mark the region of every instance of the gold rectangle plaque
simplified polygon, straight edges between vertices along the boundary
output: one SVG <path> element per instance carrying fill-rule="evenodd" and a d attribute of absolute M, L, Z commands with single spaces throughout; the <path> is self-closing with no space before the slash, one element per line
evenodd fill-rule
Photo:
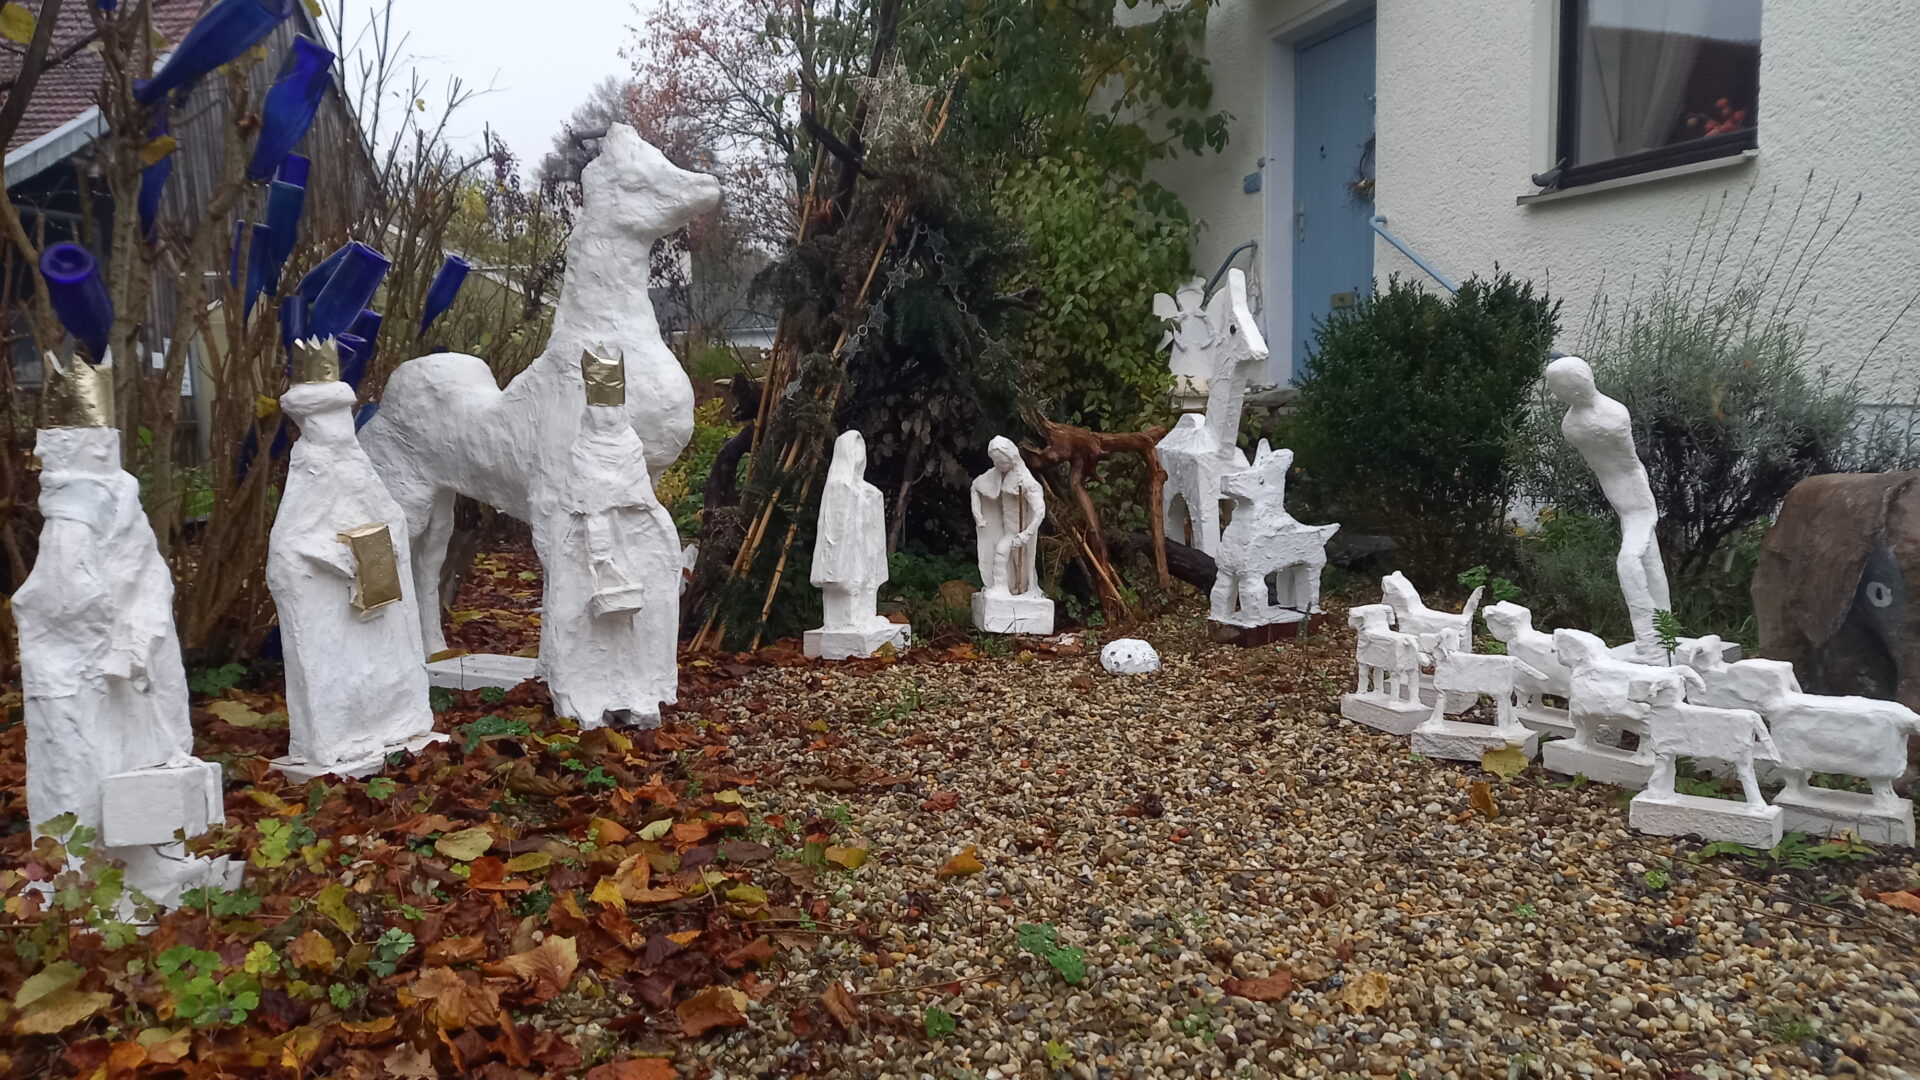
<path fill-rule="evenodd" d="M 355 561 L 354 585 L 352 603 L 360 611 L 369 612 L 402 599 L 403 594 L 398 572 L 397 559 L 389 528 L 385 523 L 371 523 L 339 534 L 339 538 L 349 546 Z"/>

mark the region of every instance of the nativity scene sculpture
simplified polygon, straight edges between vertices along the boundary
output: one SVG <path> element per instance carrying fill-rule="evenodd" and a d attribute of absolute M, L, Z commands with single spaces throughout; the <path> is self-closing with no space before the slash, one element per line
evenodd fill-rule
<path fill-rule="evenodd" d="M 548 344 L 542 355 L 501 390 L 485 359 L 445 352 L 406 361 L 389 377 L 378 412 L 360 436 L 390 492 L 405 512 L 412 545 L 412 591 L 417 600 L 426 655 L 445 650 L 438 593 L 456 496 L 465 495 L 531 523 L 541 491 L 554 492 L 564 483 L 582 423 L 580 357 L 589 347 L 625 358 L 630 389 L 622 413 L 645 446 L 649 475 L 657 475 L 676 459 L 691 436 L 693 396 L 688 376 L 665 342 L 645 290 L 653 242 L 717 206 L 720 190 L 714 177 L 680 169 L 627 125 L 612 124 L 603 140 L 601 153 L 582 173 L 583 206 L 568 243 L 567 265 Z M 543 629 L 543 649 L 550 644 L 550 620 Z"/>
<path fill-rule="evenodd" d="M 113 425 L 111 361 L 96 367 L 77 357 L 67 366 L 48 353 L 48 425 L 37 432 L 35 452 L 41 464 L 39 505 L 44 518 L 34 569 L 11 598 L 18 631 L 26 721 L 28 818 L 36 832 L 68 835 L 76 826 L 95 830 L 99 855 L 126 863 L 126 884 L 165 907 L 178 905 L 183 890 L 205 886 L 237 887 L 239 868 L 222 859 L 190 856 L 176 835 L 192 837 L 225 820 L 221 766 L 194 757 L 187 683 L 173 617 L 173 580 L 140 501 L 139 482 L 122 468 L 120 432 Z"/>
<path fill-rule="evenodd" d="M 897 651 L 905 649 L 912 631 L 909 625 L 894 623 L 877 612 L 877 591 L 888 579 L 884 499 L 879 489 L 865 479 L 867 455 L 864 438 L 859 431 L 846 431 L 837 438 L 819 509 L 810 582 L 823 591 L 823 627 L 804 632 L 803 651 L 809 657 L 833 660 L 870 656 L 889 644 Z"/>
<path fill-rule="evenodd" d="M 1043 594 L 1038 573 L 1038 534 L 1045 517 L 1045 497 L 1038 478 L 1030 471 L 1014 442 L 1002 436 L 992 439 L 987 450 L 993 466 L 972 482 L 969 499 L 976 528 L 978 570 L 984 587 L 971 600 L 973 626 L 988 633 L 1025 634 L 1052 634 L 1054 618 L 1054 602 Z"/>
<path fill-rule="evenodd" d="M 1327 560 L 1325 545 L 1340 525 L 1304 526 L 1284 509 L 1285 481 L 1294 456 L 1289 449 L 1274 450 L 1262 439 L 1250 467 L 1223 475 L 1220 489 L 1234 504 L 1232 520 L 1223 532 L 1216 558 L 1216 579 L 1211 592 L 1211 619 L 1220 626 L 1244 629 L 1303 622 L 1320 610 L 1320 576 Z"/>
<path fill-rule="evenodd" d="M 676 653 L 682 554 L 673 518 L 656 497 L 647 466 L 647 451 L 631 424 L 622 361 L 586 349 L 579 360 L 584 388 L 584 414 L 575 426 L 577 434 L 556 485 L 534 493 L 534 538 L 545 576 L 540 663 L 557 714 L 572 717 L 589 730 L 615 720 L 644 727 L 658 726 L 661 705 L 677 699 Z"/>
<path fill-rule="evenodd" d="M 298 782 L 329 773 L 357 778 L 380 770 L 390 752 L 417 749 L 447 736 L 434 734 L 425 668 L 402 660 L 422 653 L 405 515 L 381 482 L 354 432 L 355 391 L 341 379 L 335 343 L 310 340 L 293 343 L 293 382 L 280 400 L 282 410 L 299 428 L 269 543 L 266 578 L 278 612 L 285 660 L 290 749 L 275 765 Z"/>
<path fill-rule="evenodd" d="M 1217 557 L 1221 534 L 1222 479 L 1227 473 L 1248 468 L 1250 463 L 1237 444 L 1247 388 L 1260 371 L 1270 353 L 1249 305 L 1245 275 L 1236 268 L 1229 272 L 1226 286 L 1216 291 L 1201 318 L 1185 306 L 1176 309 L 1177 327 L 1173 335 L 1176 379 L 1180 378 L 1180 365 L 1202 364 L 1207 372 L 1205 414 L 1186 412 L 1155 447 L 1168 476 L 1162 495 L 1166 537 Z M 1192 285 L 1181 291 L 1182 302 L 1197 298 L 1198 289 Z M 1165 310 L 1163 293 L 1155 298 L 1157 314 Z"/>

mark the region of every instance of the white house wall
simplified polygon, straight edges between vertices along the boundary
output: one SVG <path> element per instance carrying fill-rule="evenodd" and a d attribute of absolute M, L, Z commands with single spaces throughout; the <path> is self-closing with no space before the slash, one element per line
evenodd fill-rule
<path fill-rule="evenodd" d="M 1195 266 L 1209 275 L 1231 249 L 1252 238 L 1262 245 L 1256 261 L 1240 256 L 1261 293 L 1276 380 L 1288 375 L 1290 322 L 1290 244 L 1267 220 L 1285 225 L 1291 204 L 1291 44 L 1373 8 L 1377 24 L 1377 212 L 1389 218 L 1389 228 L 1442 272 L 1459 280 L 1500 267 L 1542 283 L 1565 302 L 1560 347 L 1576 350 L 1589 303 L 1604 282 L 1611 293 L 1656 277 L 1725 199 L 1729 213 L 1754 188 L 1748 231 L 1771 193 L 1770 238 L 1783 236 L 1811 173 L 1816 198 L 1838 188 L 1837 214 L 1859 193 L 1859 209 L 1809 283 L 1805 310 L 1820 362 L 1850 375 L 1920 287 L 1920 124 L 1910 110 L 1920 91 L 1920 6 L 1909 0 L 1766 0 L 1763 11 L 1759 152 L 1749 163 L 1520 206 L 1515 198 L 1536 192 L 1528 177 L 1551 166 L 1556 0 L 1381 0 L 1376 4 L 1299 0 L 1222 0 L 1210 10 L 1206 44 L 1214 81 L 1213 107 L 1233 115 L 1232 138 L 1225 154 L 1181 158 L 1156 174 L 1182 195 L 1202 226 L 1194 247 Z M 1879 347 L 1863 379 L 1872 400 L 1919 401 L 1920 309 L 1914 310 Z M 1375 275 L 1425 276 L 1386 242 L 1375 240 Z M 1244 193 L 1244 177 L 1263 172 L 1260 192 Z M 1794 235 L 1803 240 L 1813 211 L 1807 209 Z"/>

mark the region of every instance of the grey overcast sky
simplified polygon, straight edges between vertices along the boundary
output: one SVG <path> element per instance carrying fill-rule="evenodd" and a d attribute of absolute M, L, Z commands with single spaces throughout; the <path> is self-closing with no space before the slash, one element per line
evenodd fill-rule
<path fill-rule="evenodd" d="M 608 75 L 625 76 L 631 69 L 618 53 L 630 40 L 629 28 L 639 21 L 634 0 L 393 0 L 394 38 L 408 35 L 405 52 L 426 82 L 429 108 L 436 111 L 444 100 L 448 77 L 457 75 L 470 89 L 491 91 L 474 98 L 456 116 L 456 142 L 478 144 L 483 127 L 491 125 L 527 165 L 536 164 L 573 108 L 585 100 L 594 84 Z M 329 8 L 346 10 L 349 46 L 381 0 L 327 0 Z"/>

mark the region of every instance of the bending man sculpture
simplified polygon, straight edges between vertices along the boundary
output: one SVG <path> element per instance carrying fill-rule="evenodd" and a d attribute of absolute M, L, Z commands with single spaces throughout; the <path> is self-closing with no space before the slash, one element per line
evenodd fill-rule
<path fill-rule="evenodd" d="M 1633 443 L 1630 414 L 1623 404 L 1598 392 L 1590 366 L 1581 358 L 1568 356 L 1553 361 L 1546 369 L 1546 384 L 1555 397 L 1569 406 L 1560 426 L 1563 435 L 1589 465 L 1619 520 L 1623 539 L 1615 565 L 1633 628 L 1637 658 L 1646 663 L 1662 663 L 1664 656 L 1654 624 L 1654 612 L 1671 608 L 1668 584 L 1656 534 L 1658 510 L 1644 466 Z"/>
<path fill-rule="evenodd" d="M 1045 511 L 1044 497 L 1038 482 L 1022 459 L 1015 443 L 1003 436 L 994 437 L 987 448 L 994 467 L 976 478 L 971 488 L 971 507 L 977 530 L 978 567 L 985 592 L 1018 596 L 1041 592 L 1037 574 L 1037 536 Z"/>

